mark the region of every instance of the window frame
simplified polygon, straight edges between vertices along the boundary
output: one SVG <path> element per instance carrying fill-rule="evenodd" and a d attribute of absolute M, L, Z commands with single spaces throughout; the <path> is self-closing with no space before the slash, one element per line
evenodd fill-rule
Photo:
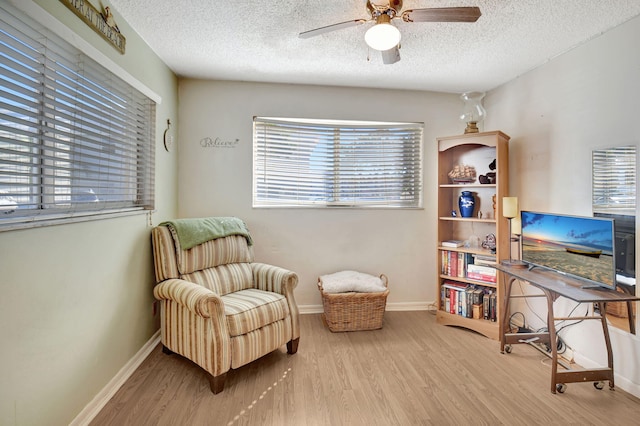
<path fill-rule="evenodd" d="M 128 189 L 123 190 L 122 202 L 94 202 L 83 195 L 76 198 L 75 183 L 68 187 L 67 204 L 75 206 L 59 209 L 46 209 L 42 207 L 56 205 L 46 202 L 52 200 L 52 185 L 46 189 L 51 180 L 51 173 L 37 174 L 40 201 L 38 209 L 15 210 L 16 214 L 8 213 L 9 209 L 0 210 L 0 231 L 100 219 L 135 214 L 145 214 L 155 209 L 155 156 L 156 106 L 162 99 L 125 71 L 38 6 L 29 2 L 18 5 L 0 5 L 3 10 L 3 20 L 11 21 L 11 25 L 24 29 L 25 33 L 40 34 L 38 41 L 46 41 L 46 51 L 42 54 L 47 56 L 48 49 L 58 48 L 61 56 L 72 54 L 76 58 L 78 67 L 69 72 L 87 73 L 89 80 L 95 77 L 95 82 L 109 90 L 118 90 L 125 88 L 125 93 L 108 94 L 113 97 L 128 96 L 126 104 L 135 98 L 143 100 L 142 108 L 148 109 L 139 114 L 133 122 L 127 124 L 127 136 L 117 140 L 111 134 L 99 136 L 95 145 L 101 146 L 100 158 L 106 162 L 109 157 L 107 148 L 121 151 L 128 146 L 130 151 L 125 157 L 115 155 L 120 163 L 129 160 L 129 170 L 107 184 L 129 181 Z M 52 159 L 45 150 L 54 146 L 47 147 L 43 141 L 48 139 L 42 136 L 37 145 L 42 155 L 34 154 L 33 158 L 43 158 L 41 166 Z M 41 104 L 40 120 L 46 120 L 46 106 Z M 91 166 L 93 171 L 109 169 L 102 165 Z M 5 193 L 3 201 L 7 199 L 6 189 L 11 185 L 6 178 L 4 183 Z M 83 144 L 67 143 L 67 148 L 78 148 Z M 78 182 L 77 176 L 71 176 L 69 182 Z M 3 41 L 13 40 L 2 33 Z M 101 81 L 95 75 L 105 75 L 105 80 Z M 6 87 L 8 79 L 3 79 L 0 84 Z M 50 91 L 46 86 L 39 86 L 39 91 L 45 93 L 43 87 Z M 75 151 L 68 150 L 68 156 L 73 157 Z M 47 128 L 41 122 L 34 127 Z M 42 73 L 40 77 L 44 83 L 47 77 Z M 106 80 L 112 81 L 112 85 L 104 86 Z M 130 103 L 132 107 L 140 109 L 140 105 Z M 50 80 L 55 86 L 59 81 Z M 7 143 L 3 146 L 7 153 Z M 57 201 L 62 199 L 57 194 Z M 75 136 L 79 141 L 82 137 Z M 65 204 L 58 201 L 58 205 Z"/>
<path fill-rule="evenodd" d="M 607 214 L 627 215 L 636 216 L 636 202 L 637 150 L 636 146 L 622 146 L 612 148 L 592 150 L 592 208 L 594 213 Z"/>

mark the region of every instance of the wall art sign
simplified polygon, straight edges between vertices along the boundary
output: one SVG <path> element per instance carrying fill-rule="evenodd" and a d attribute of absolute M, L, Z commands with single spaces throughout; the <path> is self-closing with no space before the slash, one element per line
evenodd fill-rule
<path fill-rule="evenodd" d="M 65 6 L 71 10 L 89 26 L 106 40 L 123 55 L 125 52 L 126 39 L 121 33 L 114 20 L 110 7 L 104 7 L 102 12 L 98 11 L 88 0 L 60 0 Z"/>
<path fill-rule="evenodd" d="M 225 140 L 219 137 L 214 138 L 206 137 L 200 140 L 200 146 L 203 148 L 234 148 L 240 143 L 238 138 L 231 140 Z"/>

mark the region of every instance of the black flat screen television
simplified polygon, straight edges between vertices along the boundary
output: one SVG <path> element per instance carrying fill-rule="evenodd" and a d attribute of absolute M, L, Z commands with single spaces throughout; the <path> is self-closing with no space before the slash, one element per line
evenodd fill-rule
<path fill-rule="evenodd" d="M 522 260 L 530 265 L 530 268 L 538 266 L 580 279 L 585 281 L 585 287 L 597 286 L 612 289 L 616 289 L 615 240 L 615 227 L 614 222 L 611 218 L 591 217 L 585 217 L 526 211 L 521 211 L 522 234 Z"/>
<path fill-rule="evenodd" d="M 616 253 L 615 258 L 616 271 L 618 275 L 629 278 L 635 278 L 635 216 L 595 212 L 594 217 L 604 217 L 614 219 L 615 225 L 615 249 Z M 620 278 L 617 283 L 620 284 Z"/>

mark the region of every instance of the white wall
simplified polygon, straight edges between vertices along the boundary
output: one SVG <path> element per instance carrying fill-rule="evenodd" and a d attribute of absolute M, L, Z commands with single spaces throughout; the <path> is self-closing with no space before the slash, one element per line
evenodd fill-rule
<path fill-rule="evenodd" d="M 436 136 L 462 133 L 464 126 L 456 121 L 462 104 L 457 95 L 421 92 L 188 80 L 180 80 L 180 119 L 179 213 L 182 218 L 212 215 L 231 215 L 244 218 L 254 236 L 256 260 L 287 267 L 299 274 L 300 282 L 295 292 L 298 303 L 305 309 L 320 308 L 321 300 L 316 284 L 318 276 L 344 269 L 352 269 L 375 274 L 385 273 L 390 281 L 389 308 L 424 308 L 435 299 L 436 195 Z M 424 201 L 425 208 L 420 210 L 330 209 L 252 209 L 252 116 L 352 119 L 424 122 Z M 207 137 L 224 141 L 239 141 L 234 148 L 204 148 L 200 141 Z"/>
<path fill-rule="evenodd" d="M 0 269 L 1 273 L 0 318 L 0 425 L 67 425 L 143 346 L 158 330 L 158 318 L 152 315 L 154 277 L 151 250 L 149 216 L 139 215 L 112 219 L 26 230 L 0 232 Z M 175 216 L 177 211 L 177 156 L 162 150 L 162 136 L 167 118 L 177 118 L 177 78 L 121 18 L 117 24 L 127 39 L 127 52 L 122 56 L 59 1 L 40 0 L 36 2 L 120 67 L 163 98 L 157 108 L 156 173 L 157 212 L 150 218 L 154 223 Z M 35 3 L 23 0 L 16 3 L 31 8 Z M 45 25 L 55 26 L 54 19 L 48 18 Z"/>
<path fill-rule="evenodd" d="M 640 56 L 637 49 L 637 42 L 640 38 L 640 17 L 635 19 L 569 52 L 493 91 L 486 98 L 485 105 L 488 111 L 487 125 L 501 128 L 512 137 L 510 145 L 510 184 L 511 194 L 519 197 L 521 209 L 591 216 L 591 150 L 617 146 L 640 145 L 640 127 L 637 123 L 640 106 Z M 640 396 L 640 338 L 615 329 L 612 334 L 617 385 Z M 586 366 L 607 366 L 601 328 L 595 320 L 565 328 L 561 336 L 575 352 L 576 360 Z M 570 302 L 557 301 L 558 310 L 567 312 L 575 305 Z M 543 306 L 534 305 L 537 312 L 543 319 L 546 311 Z M 528 314 L 528 321 L 536 321 L 535 316 Z M 578 312 L 584 313 L 585 309 L 581 307 Z"/>

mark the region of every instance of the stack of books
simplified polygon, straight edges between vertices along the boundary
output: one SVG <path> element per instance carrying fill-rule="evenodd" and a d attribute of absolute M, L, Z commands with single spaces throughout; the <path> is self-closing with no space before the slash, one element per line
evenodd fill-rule
<path fill-rule="evenodd" d="M 482 319 L 496 321 L 496 316 L 497 310 L 496 306 L 497 300 L 495 290 L 477 285 L 466 285 L 461 283 L 450 281 L 445 281 L 442 286 L 441 303 L 440 309 L 455 315 L 459 315 L 467 318 Z"/>
<path fill-rule="evenodd" d="M 445 240 L 447 241 L 442 241 L 441 246 L 446 247 L 450 247 L 454 248 L 461 247 L 464 245 L 464 241 L 458 240 Z"/>
<path fill-rule="evenodd" d="M 441 262 L 441 274 L 453 277 L 466 277 L 468 264 L 473 263 L 473 256 L 469 253 L 459 252 L 444 250 L 440 252 L 442 257 Z"/>
<path fill-rule="evenodd" d="M 454 278 L 460 277 L 490 283 L 497 283 L 497 271 L 493 266 L 496 262 L 494 257 L 485 255 L 474 254 L 455 251 L 441 250 L 441 274 Z"/>
<path fill-rule="evenodd" d="M 496 283 L 497 279 L 497 271 L 494 267 L 487 266 L 480 264 L 467 264 L 466 277 L 470 279 L 491 283 Z"/>

